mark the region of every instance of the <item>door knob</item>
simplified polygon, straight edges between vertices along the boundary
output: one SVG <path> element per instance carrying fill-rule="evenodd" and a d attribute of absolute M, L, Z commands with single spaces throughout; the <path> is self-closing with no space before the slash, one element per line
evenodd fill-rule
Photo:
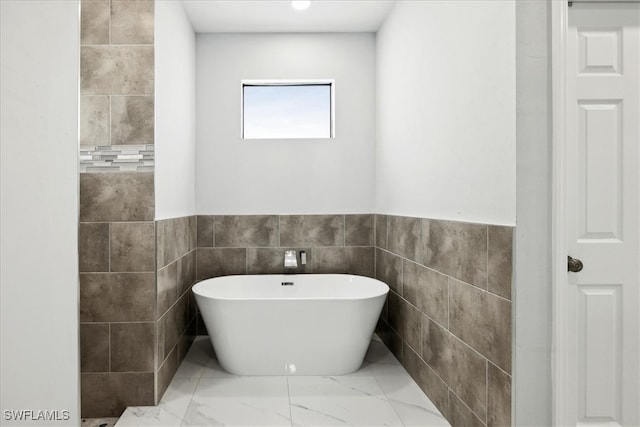
<path fill-rule="evenodd" d="M 582 261 L 576 258 L 572 258 L 571 256 L 568 256 L 568 271 L 571 272 L 579 272 L 583 269 L 583 265 Z"/>

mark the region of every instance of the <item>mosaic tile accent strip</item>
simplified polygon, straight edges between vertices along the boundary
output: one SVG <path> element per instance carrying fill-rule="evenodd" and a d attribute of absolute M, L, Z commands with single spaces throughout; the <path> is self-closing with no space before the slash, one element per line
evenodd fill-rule
<path fill-rule="evenodd" d="M 155 156 L 154 145 L 116 145 L 94 146 L 82 145 L 80 148 L 80 173 L 87 173 L 112 172 L 154 172 Z"/>

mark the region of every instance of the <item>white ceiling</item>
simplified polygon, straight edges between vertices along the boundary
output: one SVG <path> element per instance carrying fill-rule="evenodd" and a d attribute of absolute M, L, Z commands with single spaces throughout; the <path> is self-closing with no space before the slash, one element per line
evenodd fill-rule
<path fill-rule="evenodd" d="M 183 0 L 184 7 L 196 33 L 219 32 L 373 32 L 377 31 L 394 4 L 394 0 L 312 0 L 310 8 L 300 11 L 293 9 L 290 0 Z"/>

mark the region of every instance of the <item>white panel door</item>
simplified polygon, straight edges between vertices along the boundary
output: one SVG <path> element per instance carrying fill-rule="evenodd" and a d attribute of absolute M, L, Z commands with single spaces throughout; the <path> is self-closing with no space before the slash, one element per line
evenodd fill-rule
<path fill-rule="evenodd" d="M 567 244 L 570 256 L 581 260 L 584 265 L 583 271 L 567 273 L 568 344 L 567 403 L 568 425 L 640 426 L 640 324 L 639 320 L 640 300 L 639 200 L 640 196 L 640 108 L 640 3 L 575 3 L 569 10 L 569 23 L 567 43 Z"/>

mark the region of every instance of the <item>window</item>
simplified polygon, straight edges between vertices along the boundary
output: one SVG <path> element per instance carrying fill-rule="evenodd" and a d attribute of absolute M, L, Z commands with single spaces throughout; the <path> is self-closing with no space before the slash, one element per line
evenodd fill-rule
<path fill-rule="evenodd" d="M 279 80 L 267 81 L 244 80 L 242 84 L 242 139 L 291 139 L 334 138 L 334 80 L 310 81 L 283 81 Z"/>

